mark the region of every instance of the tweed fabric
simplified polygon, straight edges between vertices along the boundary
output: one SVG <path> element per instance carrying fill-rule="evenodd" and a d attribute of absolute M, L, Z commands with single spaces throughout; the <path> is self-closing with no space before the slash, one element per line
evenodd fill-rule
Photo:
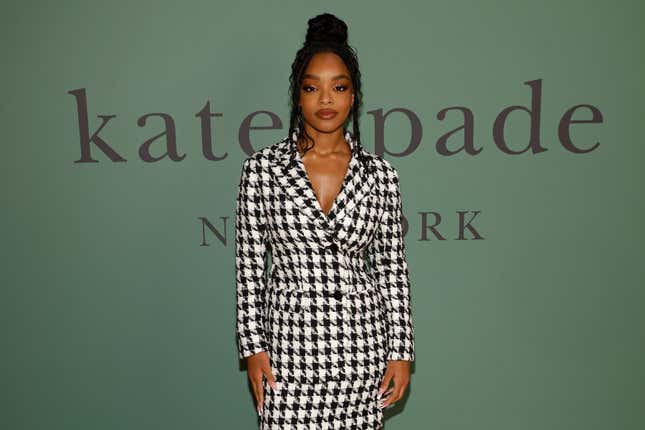
<path fill-rule="evenodd" d="M 409 276 L 403 239 L 401 194 L 398 172 L 387 160 L 364 150 L 348 130 L 344 135 L 352 150 L 352 156 L 340 190 L 327 216 L 321 209 L 296 146 L 297 132 L 292 135 L 254 153 L 243 162 L 236 205 L 235 227 L 236 297 L 236 332 L 239 357 L 244 358 L 261 351 L 267 351 L 278 388 L 274 391 L 264 379 L 265 396 L 262 415 L 258 419 L 259 429 L 379 429 L 382 424 L 382 412 L 378 406 L 377 392 L 388 360 L 414 360 L 414 331 L 411 313 Z M 271 254 L 270 269 L 267 257 Z"/>

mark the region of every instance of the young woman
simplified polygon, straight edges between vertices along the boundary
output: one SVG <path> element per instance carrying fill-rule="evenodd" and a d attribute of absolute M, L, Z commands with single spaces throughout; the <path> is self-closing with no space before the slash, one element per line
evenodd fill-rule
<path fill-rule="evenodd" d="M 347 43 L 347 25 L 333 15 L 323 14 L 309 20 L 308 34 L 291 67 L 291 119 L 288 137 L 253 154 L 243 162 L 236 211 L 236 280 L 237 288 L 236 329 L 239 358 L 246 358 L 249 378 L 257 404 L 259 429 L 378 429 L 382 427 L 383 409 L 399 400 L 408 386 L 414 353 L 414 334 L 411 313 L 408 269 L 404 250 L 399 173 L 388 161 L 361 148 L 358 116 L 362 101 L 361 78 L 355 51 Z M 270 249 L 272 262 L 269 276 L 265 277 L 267 253 Z M 351 118 L 353 133 L 344 128 Z"/>

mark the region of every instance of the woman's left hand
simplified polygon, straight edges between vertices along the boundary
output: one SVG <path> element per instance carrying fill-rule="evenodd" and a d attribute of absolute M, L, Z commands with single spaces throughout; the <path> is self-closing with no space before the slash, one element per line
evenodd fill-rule
<path fill-rule="evenodd" d="M 402 397 L 409 383 L 410 377 L 410 361 L 404 360 L 390 360 L 388 362 L 386 370 L 378 393 L 381 398 L 380 403 L 381 410 L 382 409 L 393 404 Z M 386 391 L 392 379 L 394 383 L 392 387 Z"/>

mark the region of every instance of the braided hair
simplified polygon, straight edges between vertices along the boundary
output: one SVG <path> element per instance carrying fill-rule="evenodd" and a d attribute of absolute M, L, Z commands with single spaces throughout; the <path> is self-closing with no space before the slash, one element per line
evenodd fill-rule
<path fill-rule="evenodd" d="M 289 95 L 290 95 L 290 117 L 289 136 L 292 136 L 296 128 L 306 141 L 312 142 L 311 146 L 303 148 L 305 152 L 313 147 L 314 140 L 305 131 L 299 104 L 300 92 L 304 73 L 310 61 L 315 54 L 323 52 L 332 52 L 340 57 L 349 71 L 354 91 L 354 101 L 349 115 L 353 124 L 352 134 L 356 141 L 355 150 L 359 155 L 361 147 L 359 121 L 359 112 L 362 105 L 361 75 L 356 52 L 347 42 L 347 26 L 344 21 L 329 13 L 323 13 L 308 20 L 308 28 L 304 44 L 298 51 L 291 67 Z"/>

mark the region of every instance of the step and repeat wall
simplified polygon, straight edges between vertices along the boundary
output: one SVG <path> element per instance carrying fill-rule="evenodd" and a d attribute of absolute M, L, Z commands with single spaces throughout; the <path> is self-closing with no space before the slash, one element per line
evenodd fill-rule
<path fill-rule="evenodd" d="M 352 2 L 114 1 L 6 2 L 1 6 L 3 175 L 2 243 L 3 387 L 3 429 L 253 429 L 258 423 L 244 362 L 238 360 L 235 339 L 234 210 L 243 159 L 287 136 L 289 68 L 304 39 L 308 19 L 322 12 L 332 12 L 349 24 L 349 42 L 357 51 L 363 79 L 364 105 L 360 122 L 364 148 L 385 157 L 400 173 L 417 354 L 407 394 L 386 416 L 386 429 L 515 430 L 643 429 L 645 338 L 643 119 L 645 114 L 643 2 L 557 1 Z"/>

